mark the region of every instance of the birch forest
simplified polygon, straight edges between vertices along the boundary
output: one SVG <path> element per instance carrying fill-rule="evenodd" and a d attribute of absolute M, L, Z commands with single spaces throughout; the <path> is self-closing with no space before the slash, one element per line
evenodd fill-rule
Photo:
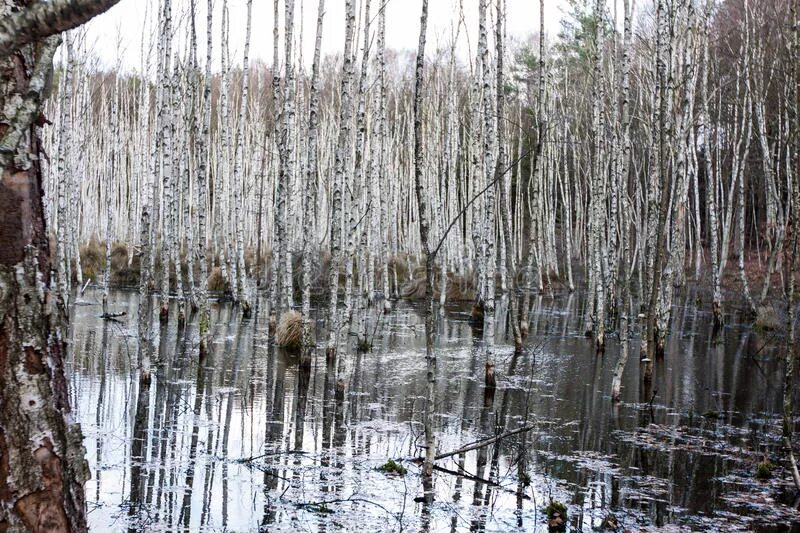
<path fill-rule="evenodd" d="M 800 527 L 800 402 L 797 335 L 800 193 L 800 2 L 796 0 L 207 0 L 0 0 L 0 531 L 223 531 L 620 531 L 793 531 Z"/>

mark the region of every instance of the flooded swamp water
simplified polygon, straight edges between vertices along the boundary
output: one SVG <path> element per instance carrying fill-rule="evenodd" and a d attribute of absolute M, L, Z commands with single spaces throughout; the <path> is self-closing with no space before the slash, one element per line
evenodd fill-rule
<path fill-rule="evenodd" d="M 497 443 L 438 461 L 435 476 L 436 501 L 428 507 L 414 500 L 422 494 L 421 467 L 411 459 L 423 455 L 422 411 L 425 391 L 424 325 L 421 309 L 400 302 L 389 315 L 370 314 L 376 332 L 372 352 L 357 354 L 355 336 L 343 338 L 336 363 L 328 366 L 322 349 L 309 361 L 276 348 L 270 339 L 264 301 L 250 320 L 229 304 L 213 305 L 213 347 L 200 363 L 196 324 L 155 326 L 156 347 L 150 390 L 140 391 L 136 369 L 138 293 L 113 292 L 109 311 L 128 313 L 115 322 L 100 319 L 100 293 L 89 290 L 74 308 L 70 326 L 71 353 L 68 368 L 74 410 L 83 428 L 92 477 L 86 486 L 90 525 L 94 530 L 205 531 L 548 531 L 544 508 L 552 498 L 567 504 L 570 531 L 592 531 L 611 513 L 625 530 L 800 531 L 800 512 L 783 465 L 780 445 L 782 366 L 781 338 L 735 322 L 713 336 L 711 316 L 689 289 L 677 302 L 664 358 L 656 361 L 652 389 L 641 386 L 638 341 L 634 341 L 623 383 L 623 402 L 613 405 L 609 392 L 618 345 L 612 334 L 604 357 L 595 357 L 591 340 L 583 336 L 583 298 L 567 293 L 534 297 L 527 353 L 516 358 L 501 326 L 493 349 L 498 386 L 493 398 L 484 391 L 485 352 L 480 332 L 470 327 L 464 307 L 447 307 L 439 320 L 436 417 L 437 454 L 522 427 L 533 427 Z M 766 459 L 777 465 L 770 480 L 756 480 L 756 464 Z M 406 470 L 405 475 L 381 470 L 390 458 Z"/>

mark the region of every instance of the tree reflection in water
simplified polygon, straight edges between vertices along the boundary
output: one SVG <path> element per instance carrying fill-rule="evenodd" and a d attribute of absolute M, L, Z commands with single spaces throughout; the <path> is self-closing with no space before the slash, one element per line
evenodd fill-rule
<path fill-rule="evenodd" d="M 695 295 L 689 293 L 676 309 L 664 357 L 654 360 L 652 385 L 641 383 L 639 361 L 632 357 L 624 374 L 621 404 L 611 403 L 609 394 L 617 345 L 610 335 L 605 357 L 595 357 L 591 341 L 582 335 L 583 303 L 573 294 L 531 297 L 529 351 L 516 357 L 507 336 L 504 304 L 497 307 L 496 391 L 485 388 L 481 333 L 463 319 L 468 309 L 448 308 L 439 321 L 439 365 L 436 426 L 440 453 L 534 423 L 535 429 L 441 461 L 435 475 L 436 503 L 423 513 L 420 470 L 410 459 L 422 455 L 421 408 L 426 386 L 422 311 L 402 304 L 381 319 L 372 352 L 356 354 L 353 338 L 343 338 L 335 361 L 328 362 L 321 351 L 287 352 L 272 345 L 263 305 L 250 320 L 226 304 L 213 308 L 213 344 L 207 357 L 199 362 L 197 327 L 168 324 L 158 329 L 151 383 L 141 381 L 136 370 L 136 320 L 116 324 L 101 320 L 92 306 L 75 307 L 72 323 L 71 383 L 76 414 L 83 425 L 93 476 L 87 485 L 91 525 L 99 530 L 114 528 L 176 530 L 221 529 L 316 530 L 479 529 L 547 529 L 541 507 L 552 497 L 569 505 L 569 523 L 594 528 L 611 512 L 626 526 L 676 524 L 704 528 L 800 523 L 798 512 L 780 501 L 787 485 L 753 481 L 754 463 L 768 456 L 779 464 L 782 367 L 779 341 L 742 325 L 731 325 L 714 337 L 711 316 L 694 308 Z M 110 311 L 126 310 L 131 318 L 138 294 L 113 293 Z M 406 476 L 386 474 L 377 469 L 391 457 L 408 469 Z"/>

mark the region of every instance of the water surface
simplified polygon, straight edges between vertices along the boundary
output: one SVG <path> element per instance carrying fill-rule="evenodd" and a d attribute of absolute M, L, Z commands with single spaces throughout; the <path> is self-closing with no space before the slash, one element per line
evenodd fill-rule
<path fill-rule="evenodd" d="M 308 360 L 274 347 L 269 336 L 265 301 L 248 321 L 230 304 L 214 304 L 212 354 L 199 362 L 196 324 L 155 326 L 156 361 L 149 390 L 140 390 L 136 369 L 138 294 L 118 291 L 112 295 L 110 310 L 128 312 L 118 323 L 100 319 L 100 293 L 88 291 L 72 312 L 70 373 L 72 402 L 83 428 L 92 477 L 86 486 L 90 525 L 94 530 L 209 531 L 418 531 L 548 531 L 542 509 L 552 497 L 569 505 L 569 530 L 590 531 L 612 513 L 628 531 L 662 529 L 800 531 L 800 516 L 781 463 L 780 436 L 782 365 L 781 339 L 775 334 L 758 334 L 750 325 L 732 324 L 714 336 L 709 312 L 694 305 L 697 296 L 689 289 L 676 306 L 664 358 L 656 361 L 653 387 L 641 386 L 637 341 L 625 373 L 622 404 L 614 405 L 608 396 L 618 345 L 612 334 L 604 357 L 594 356 L 591 339 L 583 337 L 583 299 L 567 293 L 533 297 L 532 322 L 524 356 L 515 357 L 501 326 L 493 350 L 498 386 L 492 398 L 483 385 L 486 350 L 482 335 L 466 321 L 466 307 L 447 306 L 439 320 L 436 431 L 439 454 L 527 425 L 534 428 L 486 447 L 440 461 L 435 476 L 436 502 L 428 508 L 414 500 L 422 494 L 420 466 L 410 459 L 423 455 L 422 412 L 425 389 L 424 328 L 421 309 L 399 302 L 388 316 L 370 312 L 368 331 L 376 330 L 373 351 L 359 355 L 354 336 L 344 336 L 336 363 L 328 365 L 321 349 Z M 755 481 L 755 464 L 766 458 L 779 465 L 772 481 Z M 378 470 L 391 458 L 407 468 L 405 477 Z M 501 304 L 498 323 L 504 324 Z"/>

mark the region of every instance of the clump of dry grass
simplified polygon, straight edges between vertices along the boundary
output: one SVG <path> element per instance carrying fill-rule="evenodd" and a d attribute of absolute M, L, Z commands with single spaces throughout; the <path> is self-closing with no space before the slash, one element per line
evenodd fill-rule
<path fill-rule="evenodd" d="M 469 301 L 474 299 L 475 295 L 475 286 L 473 277 L 470 273 L 460 274 L 448 272 L 447 297 L 448 301 Z M 425 298 L 426 283 L 424 268 L 420 267 L 413 269 L 413 277 L 409 280 L 401 285 L 400 291 L 400 295 L 403 299 L 412 300 L 421 300 Z M 438 266 L 434 274 L 434 281 L 433 298 L 438 299 L 440 294 L 441 286 L 441 279 L 442 273 Z"/>
<path fill-rule="evenodd" d="M 214 267 L 211 272 L 208 278 L 207 282 L 208 290 L 214 292 L 226 292 L 230 290 L 230 286 L 228 281 L 223 277 L 222 272 L 220 267 Z"/>
<path fill-rule="evenodd" d="M 246 273 L 247 271 L 249 275 L 255 275 L 259 262 L 263 273 L 269 271 L 271 260 L 271 251 L 265 248 L 263 248 L 261 252 L 260 261 L 257 261 L 257 247 L 246 247 L 244 255 Z"/>
<path fill-rule="evenodd" d="M 754 325 L 758 329 L 765 331 L 769 331 L 781 329 L 782 322 L 777 312 L 771 304 L 758 307 Z"/>
<path fill-rule="evenodd" d="M 113 245 L 111 253 L 111 283 L 116 286 L 134 286 L 139 284 L 141 272 L 141 258 L 135 255 L 129 262 L 129 251 L 126 244 L 117 242 Z"/>
<path fill-rule="evenodd" d="M 409 271 L 409 263 L 407 254 L 399 254 L 389 259 L 389 269 L 397 274 L 398 285 L 410 280 Z"/>
<path fill-rule="evenodd" d="M 452 273 L 448 273 L 447 298 L 450 301 L 468 301 L 474 299 L 476 291 L 474 277 L 470 271 L 464 274 Z"/>
<path fill-rule="evenodd" d="M 81 267 L 84 280 L 92 279 L 97 280 L 103 273 L 105 266 L 105 247 L 96 236 L 92 236 L 88 242 L 80 248 Z"/>
<path fill-rule="evenodd" d="M 138 285 L 141 273 L 141 258 L 136 254 L 129 260 L 130 252 L 126 243 L 116 242 L 112 244 L 111 257 L 111 266 L 110 285 L 128 287 Z M 80 247 L 81 269 L 84 280 L 90 280 L 100 283 L 106 267 L 106 253 L 105 242 L 100 240 L 97 236 L 92 236 L 87 243 Z M 55 256 L 55 240 L 51 237 L 51 255 Z M 75 268 L 74 260 L 71 265 Z"/>
<path fill-rule="evenodd" d="M 423 277 L 413 279 L 403 284 L 400 290 L 401 298 L 409 300 L 421 300 L 425 298 L 427 284 L 425 278 Z"/>
<path fill-rule="evenodd" d="M 275 340 L 277 345 L 292 350 L 300 350 L 302 343 L 302 329 L 303 324 L 302 315 L 297 311 L 292 310 L 284 313 L 281 317 L 276 329 Z"/>

